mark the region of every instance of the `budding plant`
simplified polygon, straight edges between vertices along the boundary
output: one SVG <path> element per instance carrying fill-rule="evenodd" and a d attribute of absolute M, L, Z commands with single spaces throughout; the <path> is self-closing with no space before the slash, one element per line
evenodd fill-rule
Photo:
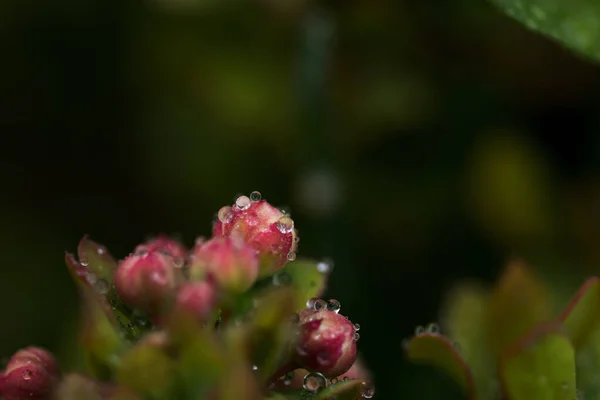
<path fill-rule="evenodd" d="M 214 223 L 211 238 L 199 238 L 191 251 L 167 236 L 160 236 L 138 246 L 120 262 L 115 261 L 106 248 L 84 237 L 79 244 L 78 257 L 66 253 L 67 267 L 79 290 L 83 310 L 81 336 L 88 372 L 63 373 L 53 355 L 41 348 L 31 347 L 15 352 L 0 376 L 0 395 L 3 400 L 156 400 L 327 399 L 350 400 L 374 397 L 374 387 L 357 353 L 358 326 L 341 314 L 339 301 L 321 299 L 332 267 L 329 263 L 297 259 L 298 233 L 290 216 L 262 199 L 257 191 L 249 196 L 240 196 L 231 207 L 222 207 Z"/>
<path fill-rule="evenodd" d="M 414 336 L 403 343 L 408 358 L 416 363 L 436 366 L 453 378 L 470 400 L 600 400 L 600 278 L 590 277 L 563 308 L 556 310 L 554 297 L 544 283 L 521 260 L 510 262 L 496 287 L 489 292 L 476 284 L 461 284 L 452 291 L 442 313 L 441 332 L 438 324 L 417 327 Z"/>

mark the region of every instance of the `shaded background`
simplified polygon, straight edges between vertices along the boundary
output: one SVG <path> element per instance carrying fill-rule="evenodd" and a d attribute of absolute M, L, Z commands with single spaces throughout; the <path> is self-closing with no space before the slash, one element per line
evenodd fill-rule
<path fill-rule="evenodd" d="M 56 0 L 49 2 L 6 0 L 0 5 L 0 182 L 0 251 L 1 255 L 0 303 L 4 305 L 0 337 L 0 354 L 8 356 L 19 347 L 35 343 L 59 352 L 65 365 L 76 325 L 77 297 L 63 264 L 64 250 L 73 251 L 83 233 L 108 246 L 116 257 L 124 257 L 150 233 L 178 233 L 189 246 L 197 236 L 210 234 L 211 219 L 222 205 L 231 204 L 237 194 L 258 190 L 273 204 L 289 207 L 301 235 L 299 256 L 328 257 L 336 262 L 329 293 L 341 301 L 344 312 L 361 325 L 360 349 L 375 374 L 379 398 L 428 399 L 457 397 L 454 386 L 436 372 L 403 363 L 401 342 L 418 326 L 436 320 L 444 294 L 453 283 L 467 277 L 493 282 L 509 255 L 522 254 L 548 279 L 598 272 L 600 261 L 600 76 L 598 68 L 505 17 L 482 0 L 360 1 L 250 0 Z"/>

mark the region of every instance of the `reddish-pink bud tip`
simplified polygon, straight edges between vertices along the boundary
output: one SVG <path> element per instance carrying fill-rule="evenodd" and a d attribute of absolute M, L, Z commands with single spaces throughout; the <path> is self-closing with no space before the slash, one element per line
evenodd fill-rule
<path fill-rule="evenodd" d="M 328 377 L 336 377 L 349 370 L 357 358 L 357 350 L 356 341 L 358 337 L 355 331 L 355 326 L 345 317 L 333 311 L 325 310 L 318 311 L 306 310 L 300 314 L 299 339 L 295 354 L 295 361 L 301 367 L 311 371 L 319 372 Z"/>
<path fill-rule="evenodd" d="M 221 208 L 218 214 L 218 218 L 213 227 L 213 237 L 222 236 L 239 237 L 259 252 L 264 272 L 272 272 L 282 267 L 287 261 L 295 259 L 298 239 L 293 220 L 287 215 L 264 200 L 252 200 L 246 196 L 240 196 L 234 205 Z"/>
<path fill-rule="evenodd" d="M 240 293 L 248 289 L 257 279 L 259 272 L 259 264 L 258 257 L 255 250 L 239 239 L 227 237 L 216 237 L 206 242 L 199 242 L 196 247 L 190 261 L 190 276 L 191 280 L 207 279 L 214 282 L 221 288 L 229 292 Z"/>
<path fill-rule="evenodd" d="M 121 262 L 114 276 L 115 287 L 122 300 L 130 306 L 151 313 L 156 312 L 161 305 L 173 294 L 176 287 L 183 279 L 183 274 L 180 267 L 175 264 L 172 257 L 158 250 L 143 251 L 132 254 Z"/>
<path fill-rule="evenodd" d="M 0 390 L 0 394 L 4 400 L 18 400 L 25 399 L 44 400 L 49 399 L 59 377 L 59 368 L 53 356 L 47 351 L 40 348 L 31 347 L 19 351 L 12 356 L 8 363 L 1 379 Z"/>
<path fill-rule="evenodd" d="M 214 288 L 209 282 L 188 282 L 180 287 L 177 295 L 176 304 L 177 311 L 182 311 L 194 316 L 198 321 L 203 322 L 209 318 L 216 305 L 216 293 Z"/>
<path fill-rule="evenodd" d="M 156 250 L 163 252 L 173 257 L 176 263 L 184 263 L 188 256 L 186 248 L 180 243 L 163 234 L 162 234 L 147 242 L 137 246 L 135 250 L 136 253 L 145 252 L 150 252 Z"/>

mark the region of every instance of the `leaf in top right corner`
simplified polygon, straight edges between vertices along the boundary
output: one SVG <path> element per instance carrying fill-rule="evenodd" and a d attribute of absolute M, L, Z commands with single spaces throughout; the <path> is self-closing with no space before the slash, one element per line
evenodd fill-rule
<path fill-rule="evenodd" d="M 510 16 L 531 29 L 555 40 L 568 48 L 596 61 L 600 61 L 600 13 L 600 2 L 593 0 L 489 0 Z"/>

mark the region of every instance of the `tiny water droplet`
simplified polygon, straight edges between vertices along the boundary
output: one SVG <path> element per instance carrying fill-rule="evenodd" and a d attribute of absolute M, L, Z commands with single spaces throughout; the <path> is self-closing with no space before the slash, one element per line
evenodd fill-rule
<path fill-rule="evenodd" d="M 103 247 L 98 247 L 97 249 L 97 253 L 100 255 L 102 255 L 106 253 L 106 249 Z"/>
<path fill-rule="evenodd" d="M 176 269 L 177 268 L 181 268 L 183 267 L 185 263 L 185 259 L 182 257 L 177 256 L 179 257 L 173 257 L 173 263 Z"/>
<path fill-rule="evenodd" d="M 426 330 L 428 333 L 433 334 L 438 334 L 440 331 L 439 325 L 435 323 L 431 323 L 427 326 Z"/>
<path fill-rule="evenodd" d="M 258 191 L 252 191 L 250 195 L 250 199 L 252 202 L 256 202 L 261 200 L 262 198 L 262 196 L 260 192 Z"/>
<path fill-rule="evenodd" d="M 25 369 L 22 374 L 22 378 L 27 381 L 31 379 L 33 374 L 31 370 L 27 369 Z"/>
<path fill-rule="evenodd" d="M 220 209 L 219 210 L 217 216 L 220 222 L 225 223 L 229 223 L 231 220 L 233 216 L 231 211 L 232 211 L 230 206 L 225 206 Z"/>
<path fill-rule="evenodd" d="M 241 210 L 246 210 L 250 207 L 251 203 L 251 201 L 249 197 L 245 196 L 240 196 L 236 199 L 235 203 L 236 207 Z"/>
<path fill-rule="evenodd" d="M 313 309 L 314 309 L 314 306 L 315 302 L 319 300 L 318 298 L 310 298 L 306 303 L 306 308 Z"/>
<path fill-rule="evenodd" d="M 105 294 L 108 293 L 109 289 L 109 285 L 106 280 L 102 279 L 99 279 L 95 284 L 94 286 L 97 291 L 101 294 Z"/>
<path fill-rule="evenodd" d="M 283 380 L 284 385 L 288 386 L 289 385 L 291 384 L 294 377 L 294 372 L 291 372 L 284 375 Z"/>
<path fill-rule="evenodd" d="M 294 261 L 296 258 L 296 253 L 292 251 L 287 254 L 287 259 L 290 261 Z"/>
<path fill-rule="evenodd" d="M 360 338 L 360 334 L 356 332 L 353 335 L 353 339 L 354 341 L 358 341 Z"/>
<path fill-rule="evenodd" d="M 258 366 L 256 365 L 252 365 L 252 370 L 254 371 L 258 371 Z"/>
<path fill-rule="evenodd" d="M 417 336 L 421 335 L 425 333 L 425 328 L 422 326 L 417 326 L 415 329 L 415 335 Z"/>
<path fill-rule="evenodd" d="M 375 393 L 375 387 L 373 383 L 368 381 L 366 381 L 362 383 L 361 394 L 363 398 L 365 398 L 369 399 L 373 397 Z"/>
<path fill-rule="evenodd" d="M 290 233 L 293 230 L 294 226 L 294 221 L 288 216 L 283 216 L 278 220 L 277 224 L 277 228 L 281 233 L 286 234 Z"/>
<path fill-rule="evenodd" d="M 327 309 L 330 311 L 337 313 L 341 310 L 341 305 L 339 301 L 335 299 L 330 299 L 327 303 Z"/>
<path fill-rule="evenodd" d="M 84 267 L 87 267 L 88 265 L 88 260 L 84 258 L 82 258 L 81 260 L 80 258 L 79 264 Z"/>
<path fill-rule="evenodd" d="M 359 331 L 360 329 L 360 325 L 357 323 L 354 324 L 354 329 L 355 331 Z"/>
<path fill-rule="evenodd" d="M 303 386 L 305 390 L 315 393 L 319 391 L 327 386 L 327 380 L 323 375 L 319 373 L 312 372 L 307 374 L 304 378 L 304 382 Z"/>
<path fill-rule="evenodd" d="M 321 299 L 317 299 L 314 303 L 313 308 L 315 311 L 319 311 L 324 310 L 327 308 L 327 302 Z"/>
<path fill-rule="evenodd" d="M 346 375 L 343 379 L 344 382 L 347 382 L 349 379 Z"/>
<path fill-rule="evenodd" d="M 317 264 L 317 270 L 321 273 L 326 274 L 330 274 L 333 269 L 333 263 L 325 261 L 322 261 Z"/>
<path fill-rule="evenodd" d="M 334 377 L 330 379 L 330 383 L 333 385 L 338 383 L 339 381 L 340 380 L 336 377 Z"/>

